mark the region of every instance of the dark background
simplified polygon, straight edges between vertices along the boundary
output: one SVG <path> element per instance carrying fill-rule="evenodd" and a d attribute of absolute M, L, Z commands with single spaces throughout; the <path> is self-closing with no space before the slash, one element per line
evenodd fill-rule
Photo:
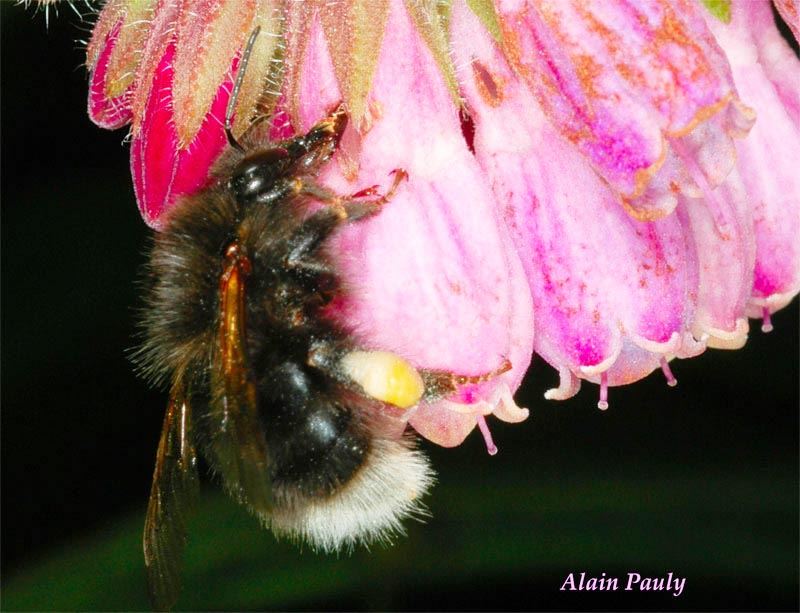
<path fill-rule="evenodd" d="M 425 444 L 440 477 L 429 502 L 434 517 L 425 525 L 412 525 L 394 547 L 340 556 L 318 556 L 275 540 L 208 483 L 192 530 L 182 606 L 193 608 L 392 609 L 559 609 L 796 610 L 798 606 L 798 309 L 796 302 L 775 316 L 775 333 L 763 336 L 755 325 L 748 345 L 739 352 L 710 351 L 697 359 L 673 364 L 680 386 L 668 389 L 658 373 L 635 385 L 611 390 L 611 409 L 604 413 L 595 408 L 597 389 L 589 385 L 573 400 L 558 404 L 542 400 L 542 392 L 556 383 L 555 372 L 538 359 L 517 399 L 532 409 L 531 419 L 517 426 L 491 423 L 500 454 L 489 458 L 477 433 L 458 449 L 444 450 Z M 139 301 L 136 285 L 148 233 L 134 206 L 124 131 L 106 132 L 90 124 L 85 112 L 86 79 L 82 44 L 89 31 L 65 6 L 46 32 L 43 15 L 0 1 L 2 21 L 2 609 L 140 609 L 146 606 L 139 539 L 166 397 L 135 378 L 126 354 L 134 344 L 133 311 Z M 683 596 L 633 592 L 574 594 L 558 591 L 568 571 L 625 576 L 627 570 L 658 577 L 670 572 L 688 578 Z"/>

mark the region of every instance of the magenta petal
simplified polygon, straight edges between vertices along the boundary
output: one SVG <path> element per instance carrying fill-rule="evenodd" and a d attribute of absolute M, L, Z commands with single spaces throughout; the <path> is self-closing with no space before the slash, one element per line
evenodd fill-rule
<path fill-rule="evenodd" d="M 224 131 L 224 116 L 231 85 L 230 79 L 219 88 L 211 109 L 198 133 L 185 149 L 178 149 L 178 141 L 174 123 L 171 93 L 173 74 L 174 43 L 169 45 L 156 70 L 143 116 L 138 131 L 134 132 L 131 148 L 131 169 L 134 181 L 134 187 L 140 210 L 147 224 L 157 229 L 163 225 L 162 215 L 179 196 L 193 193 L 208 184 L 210 168 L 224 149 L 226 142 Z"/>
<path fill-rule="evenodd" d="M 431 405 L 421 404 L 410 417 L 410 424 L 422 435 L 445 447 L 459 444 L 483 415 L 494 411 L 499 418 L 517 422 L 528 413 L 515 408 L 508 393 L 519 385 L 531 358 L 533 329 L 530 296 L 521 266 L 497 214 L 497 206 L 482 173 L 462 138 L 459 119 L 451 97 L 429 52 L 400 2 L 393 2 L 370 97 L 375 111 L 370 130 L 361 136 L 356 171 L 346 145 L 322 180 L 344 194 L 374 184 L 387 186 L 391 171 L 404 168 L 409 177 L 377 217 L 349 226 L 338 237 L 332 251 L 342 255 L 339 265 L 352 293 L 344 308 L 347 322 L 367 345 L 401 354 L 418 367 L 449 370 L 461 374 L 479 374 L 494 370 L 507 358 L 514 368 L 482 385 Z M 318 27 L 310 42 L 305 61 L 315 69 L 301 72 L 314 82 L 304 83 L 300 113 L 304 122 L 311 122 L 327 112 L 339 93 L 332 90 L 330 61 Z M 358 137 L 348 130 L 342 142 Z"/>
<path fill-rule="evenodd" d="M 134 133 L 131 146 L 131 168 L 136 196 L 140 211 L 146 223 L 157 229 L 160 224 L 159 219 L 164 209 L 174 176 L 177 153 L 177 138 L 172 121 L 172 109 L 169 103 L 172 78 L 172 59 L 174 55 L 174 44 L 170 44 L 155 71 L 148 99 L 138 132 Z"/>
<path fill-rule="evenodd" d="M 209 171 L 214 163 L 226 147 L 227 141 L 224 129 L 225 115 L 230 92 L 233 85 L 230 75 L 219 87 L 209 111 L 205 117 L 200 129 L 186 148 L 179 151 L 176 175 L 172 187 L 173 198 L 167 201 L 170 205 L 178 195 L 192 194 L 209 183 Z M 235 72 L 236 62 L 234 62 L 231 71 Z"/>
<path fill-rule="evenodd" d="M 147 115 L 146 111 L 151 103 L 153 95 L 152 87 L 155 83 L 157 77 L 156 73 L 163 67 L 163 61 L 169 47 L 176 45 L 175 38 L 176 23 L 181 8 L 182 0 L 159 0 L 152 20 L 150 24 L 150 31 L 143 49 L 138 51 L 141 57 L 136 70 L 136 87 L 133 94 L 132 104 L 133 116 L 132 133 L 136 135 Z M 172 79 L 172 63 L 175 53 L 174 47 L 171 52 L 170 69 L 170 79 Z"/>
<path fill-rule="evenodd" d="M 109 61 L 119 34 L 123 22 L 118 22 L 111 31 L 102 47 L 95 66 L 90 75 L 88 110 L 89 117 L 98 126 L 105 129 L 116 129 L 128 124 L 132 120 L 130 88 L 117 97 L 109 98 L 106 94 L 106 78 Z"/>

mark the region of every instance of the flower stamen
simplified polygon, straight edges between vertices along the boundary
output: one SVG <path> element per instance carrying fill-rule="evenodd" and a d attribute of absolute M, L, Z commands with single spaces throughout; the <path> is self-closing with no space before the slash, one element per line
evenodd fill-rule
<path fill-rule="evenodd" d="M 668 386 L 673 387 L 677 386 L 678 382 L 672 372 L 668 362 L 665 357 L 662 356 L 660 360 L 661 368 L 666 379 Z"/>
<path fill-rule="evenodd" d="M 498 453 L 498 449 L 494 442 L 486 420 L 484 415 L 477 415 L 477 423 L 486 445 L 488 454 L 492 457 Z"/>
<path fill-rule="evenodd" d="M 600 391 L 599 400 L 597 404 L 598 409 L 605 411 L 609 408 L 608 397 L 608 375 L 607 371 L 601 374 Z"/>
<path fill-rule="evenodd" d="M 764 306 L 762 310 L 762 324 L 761 329 L 763 333 L 768 333 L 773 331 L 773 325 L 771 319 L 771 315 L 768 307 Z"/>

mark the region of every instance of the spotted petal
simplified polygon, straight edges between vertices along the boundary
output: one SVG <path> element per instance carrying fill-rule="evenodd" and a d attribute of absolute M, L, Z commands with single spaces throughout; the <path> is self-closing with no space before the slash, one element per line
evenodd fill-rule
<path fill-rule="evenodd" d="M 753 118 L 739 102 L 724 57 L 704 23 L 700 6 L 687 0 L 672 3 L 662 0 L 631 3 L 613 2 L 584 3 L 577 0 L 497 0 L 506 53 L 517 74 L 528 84 L 550 119 L 566 139 L 575 144 L 624 201 L 630 213 L 641 220 L 656 219 L 670 213 L 677 205 L 677 192 L 696 193 L 684 160 L 670 146 L 678 140 L 712 185 L 720 183 L 734 165 L 735 155 L 731 137 L 745 134 Z"/>

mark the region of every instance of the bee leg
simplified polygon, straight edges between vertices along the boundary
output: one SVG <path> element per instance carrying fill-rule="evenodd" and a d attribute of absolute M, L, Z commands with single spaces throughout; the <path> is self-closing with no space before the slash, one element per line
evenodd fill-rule
<path fill-rule="evenodd" d="M 447 371 L 433 370 L 421 370 L 420 373 L 425 385 L 425 394 L 424 396 L 426 400 L 436 400 L 450 395 L 467 385 L 476 385 L 490 380 L 508 371 L 512 368 L 512 364 L 508 359 L 504 359 L 501 365 L 496 369 L 492 371 L 478 375 L 463 375 Z"/>
<path fill-rule="evenodd" d="M 368 398 L 392 405 L 400 409 L 409 409 L 418 403 L 424 392 L 424 383 L 418 370 L 406 360 L 397 354 L 390 352 L 358 349 L 328 341 L 322 340 L 311 345 L 307 361 L 308 365 L 321 371 Z"/>
<path fill-rule="evenodd" d="M 343 220 L 356 221 L 377 213 L 386 204 L 393 198 L 401 183 L 408 178 L 407 172 L 401 169 L 395 169 L 390 173 L 393 177 L 393 183 L 385 194 L 379 194 L 377 184 L 348 195 L 341 195 L 328 188 L 312 182 L 304 183 L 298 193 L 310 196 L 324 204 L 330 209 L 334 209 L 339 217 Z M 370 196 L 378 196 L 375 198 L 365 199 Z"/>
<path fill-rule="evenodd" d="M 308 291 L 303 310 L 319 308 L 329 303 L 335 296 L 340 283 L 333 267 L 323 258 L 319 257 L 319 251 L 324 242 L 341 223 L 340 217 L 328 209 L 324 209 L 302 222 L 285 244 L 284 251 L 285 255 L 282 261 L 285 270 Z"/>
<path fill-rule="evenodd" d="M 501 365 L 492 371 L 478 375 L 462 375 L 447 371 L 427 370 L 419 371 L 425 386 L 424 400 L 429 402 L 440 400 L 460 391 L 461 398 L 455 401 L 460 404 L 474 405 L 481 399 L 475 395 L 475 390 L 470 390 L 469 386 L 483 383 L 503 374 L 512 368 L 512 364 L 508 359 L 504 359 Z M 498 405 L 502 405 L 506 415 L 500 419 L 507 421 L 522 421 L 527 417 L 528 413 L 527 409 L 519 409 L 514 403 L 508 388 L 499 387 L 500 393 L 488 400 L 491 412 L 497 409 Z M 498 453 L 498 449 L 494 442 L 485 415 L 481 411 L 475 414 L 476 424 L 482 435 L 489 455 L 494 455 Z M 487 401 L 483 401 L 484 407 Z"/>
<path fill-rule="evenodd" d="M 312 273 L 332 273 L 331 269 L 314 258 L 324 242 L 342 223 L 358 221 L 375 214 L 393 197 L 399 185 L 408 176 L 403 170 L 395 170 L 393 183 L 388 192 L 376 198 L 363 200 L 363 196 L 376 194 L 376 187 L 371 187 L 349 196 L 342 196 L 325 187 L 313 183 L 296 180 L 300 186 L 297 193 L 309 195 L 328 205 L 304 221 L 289 239 L 287 253 L 284 262 L 287 268 Z"/>
<path fill-rule="evenodd" d="M 337 146 L 347 124 L 348 117 L 341 103 L 326 118 L 319 122 L 306 133 L 283 143 L 282 147 L 286 149 L 292 159 L 301 160 L 298 166 L 302 169 L 313 169 L 331 157 Z"/>
<path fill-rule="evenodd" d="M 391 171 L 390 176 L 394 177 L 389 189 L 386 193 L 381 195 L 378 191 L 378 186 L 375 185 L 352 194 L 346 200 L 354 204 L 359 203 L 373 207 L 377 210 L 384 205 L 391 201 L 400 185 L 403 181 L 408 179 L 408 173 L 402 169 L 398 168 Z M 368 196 L 379 196 L 369 200 L 361 200 Z"/>
<path fill-rule="evenodd" d="M 301 223 L 287 241 L 287 249 L 283 261 L 285 266 L 290 270 L 321 274 L 326 273 L 333 273 L 332 269 L 325 263 L 315 258 L 324 242 L 336 229 L 343 222 L 339 213 L 327 208 L 319 211 Z"/>

